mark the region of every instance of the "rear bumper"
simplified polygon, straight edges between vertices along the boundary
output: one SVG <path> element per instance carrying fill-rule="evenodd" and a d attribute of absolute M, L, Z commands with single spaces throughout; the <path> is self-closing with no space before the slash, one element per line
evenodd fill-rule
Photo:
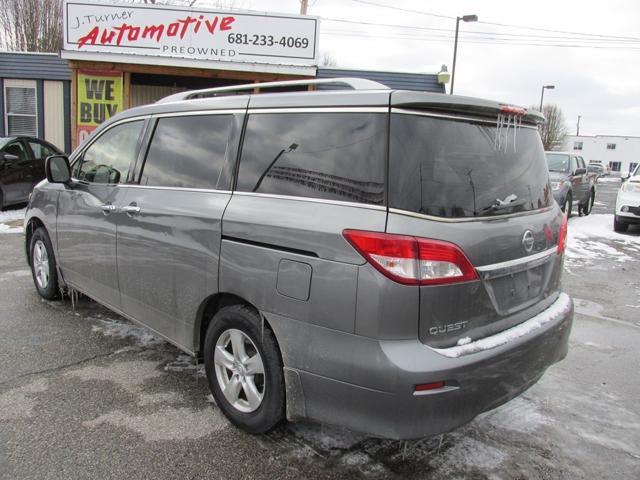
<path fill-rule="evenodd" d="M 447 356 L 415 340 L 380 341 L 298 324 L 286 333 L 281 329 L 292 321 L 269 316 L 283 351 L 283 360 L 288 371 L 287 382 L 288 414 L 290 418 L 305 417 L 378 436 L 397 439 L 412 439 L 435 435 L 463 425 L 479 414 L 504 403 L 523 392 L 537 381 L 549 366 L 566 356 L 573 315 L 573 303 L 563 294 L 563 303 L 552 318 L 536 328 L 497 346 L 457 356 Z M 414 395 L 415 385 L 445 380 L 446 386 L 423 395 Z M 310 329 L 307 343 L 303 337 L 304 353 L 288 344 L 291 333 L 297 337 L 301 329 Z"/>

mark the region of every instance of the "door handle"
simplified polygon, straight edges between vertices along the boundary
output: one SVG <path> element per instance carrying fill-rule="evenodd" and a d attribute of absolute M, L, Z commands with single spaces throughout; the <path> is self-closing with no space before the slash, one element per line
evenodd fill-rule
<path fill-rule="evenodd" d="M 101 205 L 100 207 L 106 215 L 107 214 L 112 212 L 118 209 L 117 208 L 115 205 L 109 204 L 103 204 L 105 205 Z"/>
<path fill-rule="evenodd" d="M 141 210 L 140 207 L 134 204 L 129 204 L 131 205 L 121 207 L 121 211 L 125 213 L 130 216 L 132 216 L 140 213 Z"/>

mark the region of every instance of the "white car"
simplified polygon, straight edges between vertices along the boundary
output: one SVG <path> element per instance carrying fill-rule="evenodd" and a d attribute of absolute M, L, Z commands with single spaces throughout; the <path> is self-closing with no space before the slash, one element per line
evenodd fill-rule
<path fill-rule="evenodd" d="M 625 232 L 630 224 L 640 224 L 640 168 L 636 168 L 629 178 L 622 184 L 617 196 L 616 207 L 614 221 L 614 230 L 617 232 Z"/>

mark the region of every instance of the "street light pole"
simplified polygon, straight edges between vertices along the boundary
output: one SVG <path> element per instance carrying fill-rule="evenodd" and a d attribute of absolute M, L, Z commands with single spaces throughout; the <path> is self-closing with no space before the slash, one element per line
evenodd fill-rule
<path fill-rule="evenodd" d="M 580 126 L 581 115 L 578 115 L 577 121 L 576 132 L 576 136 L 579 136 Z"/>
<path fill-rule="evenodd" d="M 555 89 L 555 86 L 553 85 L 543 85 L 541 90 L 541 94 L 539 111 L 542 113 L 543 109 L 543 101 L 544 93 L 545 89 Z"/>
<path fill-rule="evenodd" d="M 457 53 L 459 26 L 460 20 L 467 22 L 478 22 L 478 15 L 466 15 L 461 17 L 456 17 L 456 24 L 454 44 L 454 50 L 452 67 L 451 82 L 450 94 L 453 94 L 454 88 L 455 74 Z"/>

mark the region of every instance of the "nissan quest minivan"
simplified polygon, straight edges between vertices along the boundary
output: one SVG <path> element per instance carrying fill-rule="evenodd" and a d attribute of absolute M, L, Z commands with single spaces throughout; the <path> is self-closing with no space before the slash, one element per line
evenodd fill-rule
<path fill-rule="evenodd" d="M 566 354 L 573 315 L 573 301 L 560 289 L 567 223 L 553 196 L 537 125 L 544 120 L 538 113 L 486 100 L 421 92 L 395 91 L 364 79 L 336 79 L 255 84 L 178 93 L 153 104 L 125 111 L 102 125 L 70 157 L 52 156 L 46 160 L 47 179 L 34 190 L 25 216 L 26 252 L 38 293 L 48 300 L 76 290 L 148 329 L 204 362 L 209 385 L 218 406 L 233 423 L 252 433 L 263 433 L 282 421 L 307 418 L 383 437 L 409 440 L 448 431 L 524 392 Z M 254 89 L 289 88 L 310 85 L 317 91 L 254 94 Z"/>

